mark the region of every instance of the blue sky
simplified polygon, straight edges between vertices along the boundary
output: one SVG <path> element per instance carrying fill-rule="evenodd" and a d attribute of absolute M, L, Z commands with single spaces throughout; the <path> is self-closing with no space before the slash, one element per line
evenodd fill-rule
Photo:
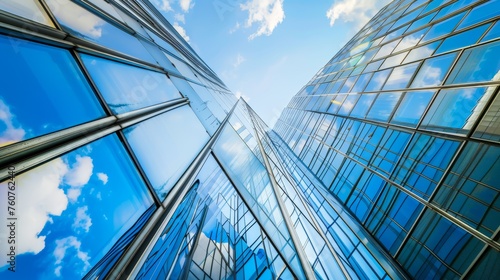
<path fill-rule="evenodd" d="M 336 52 L 381 8 L 391 1 L 355 0 L 323 0 L 319 1 L 277 0 L 213 0 L 209 1 L 189 0 L 151 0 L 179 32 L 237 96 L 243 96 L 249 103 L 269 125 L 274 124 L 283 108 L 287 105 L 289 101 Z"/>

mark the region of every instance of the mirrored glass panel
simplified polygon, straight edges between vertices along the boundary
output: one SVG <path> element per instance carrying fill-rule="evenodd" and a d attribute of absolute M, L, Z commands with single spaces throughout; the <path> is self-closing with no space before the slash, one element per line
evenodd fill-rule
<path fill-rule="evenodd" d="M 374 102 L 368 114 L 367 115 L 367 119 L 370 119 L 382 121 L 388 121 L 402 94 L 401 92 L 391 92 L 387 93 L 380 93 L 377 98 Z"/>
<path fill-rule="evenodd" d="M 475 44 L 491 24 L 486 24 L 476 28 L 466 31 L 450 37 L 446 38 L 436 52 L 436 53 L 440 53 L 460 48 Z"/>
<path fill-rule="evenodd" d="M 84 39 L 137 58 L 142 59 L 151 63 L 156 64 L 156 62 L 147 51 L 137 38 L 116 27 L 110 23 L 78 5 L 68 0 L 46 0 L 49 7 L 65 31 L 77 37 Z"/>
<path fill-rule="evenodd" d="M 0 10 L 3 10 L 25 18 L 34 21 L 47 25 L 54 28 L 54 25 L 47 14 L 43 8 L 37 0 L 5 0 L 0 2 Z"/>
<path fill-rule="evenodd" d="M 495 89 L 495 87 L 481 87 L 477 88 L 466 88 L 443 90 L 439 92 L 437 96 L 426 115 L 422 123 L 422 127 L 433 130 L 448 131 L 458 133 L 464 133 L 471 129 L 484 108 L 485 105 L 491 96 Z"/>
<path fill-rule="evenodd" d="M 419 63 L 412 63 L 414 64 L 409 64 L 402 66 L 401 66 L 394 68 L 391 74 L 383 87 L 384 90 L 400 89 L 405 88 L 407 87 L 410 80 L 413 76 L 416 70 L 419 65 Z"/>
<path fill-rule="evenodd" d="M 0 184 L 0 205 L 5 211 L 0 212 L 0 218 L 7 221 L 7 187 L 14 187 L 16 200 L 14 213 L 17 233 L 16 238 L 16 257 L 17 269 L 15 273 L 15 279 L 81 279 L 90 271 L 97 270 L 104 264 L 112 265 L 121 255 L 124 249 L 142 227 L 155 208 L 152 198 L 138 172 L 120 141 L 116 135 L 110 135 L 52 160 L 27 172 L 15 175 L 13 180 L 8 180 Z M 3 252 L 0 256 L 3 267 L 0 272 L 0 279 L 13 279 L 11 271 L 6 270 L 7 255 Z M 9 246 L 5 239 L 5 233 L 2 229 L 1 251 L 7 252 L 5 246 Z"/>
<path fill-rule="evenodd" d="M 4 36 L 0 36 L 0 60 L 3 68 L 9 71 L 2 71 L 0 78 L 0 110 L 1 114 L 0 121 L 0 146 L 3 146 L 42 135 L 96 119 L 104 116 L 105 113 L 69 51 L 19 39 Z"/>
<path fill-rule="evenodd" d="M 179 92 L 165 74 L 160 73 L 129 65 L 85 54 L 80 54 L 83 62 L 111 110 L 116 114 L 122 113 L 167 101 L 173 99 L 182 97 Z"/>
<path fill-rule="evenodd" d="M 364 91 L 377 91 L 381 89 L 390 73 L 391 73 L 392 69 L 387 69 L 385 70 L 379 71 L 374 73 Z"/>
<path fill-rule="evenodd" d="M 414 79 L 409 88 L 417 88 L 434 86 L 441 85 L 442 82 L 451 65 L 455 59 L 458 53 L 449 54 L 425 60 Z"/>
<path fill-rule="evenodd" d="M 406 92 L 391 121 L 393 123 L 408 125 L 414 128 L 422 117 L 424 112 L 433 96 L 436 91 L 416 91 L 412 92 Z"/>
<path fill-rule="evenodd" d="M 209 139 L 209 137 L 205 130 L 189 106 L 184 106 L 147 120 L 133 126 L 124 129 L 125 136 L 131 148 L 145 172 L 150 182 L 158 195 L 161 199 L 165 198 L 167 194 Z"/>
<path fill-rule="evenodd" d="M 422 40 L 422 42 L 424 42 L 441 36 L 452 32 L 458 23 L 463 17 L 465 13 L 465 12 L 462 13 L 454 16 L 450 18 L 438 23 L 433 25 L 426 34 Z"/>
<path fill-rule="evenodd" d="M 371 106 L 377 95 L 378 94 L 362 94 L 358 100 L 351 113 L 350 116 L 361 118 L 364 118 L 366 114 Z"/>
<path fill-rule="evenodd" d="M 446 81 L 446 84 L 466 83 L 470 82 L 493 81 L 500 81 L 500 61 L 498 58 L 498 53 L 500 53 L 500 41 L 496 41 L 485 45 L 465 50 L 454 67 L 449 77 Z"/>
<path fill-rule="evenodd" d="M 500 1 L 496 0 L 491 0 L 485 2 L 485 3 L 474 8 L 470 12 L 460 24 L 457 29 L 459 30 L 472 25 L 491 18 L 498 16 L 500 9 Z"/>
<path fill-rule="evenodd" d="M 485 114 L 482 119 L 475 131 L 474 136 L 475 137 L 496 141 L 500 141 L 500 95 L 497 95 Z"/>
<path fill-rule="evenodd" d="M 481 42 L 482 42 L 495 39 L 499 37 L 500 37 L 500 22 L 498 21 L 496 21 L 492 28 L 491 28 L 481 40 Z"/>

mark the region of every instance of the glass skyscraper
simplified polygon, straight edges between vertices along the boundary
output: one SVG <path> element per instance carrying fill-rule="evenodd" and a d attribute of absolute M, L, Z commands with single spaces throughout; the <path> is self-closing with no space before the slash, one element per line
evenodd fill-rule
<path fill-rule="evenodd" d="M 494 279 L 500 275 L 499 235 L 500 215 L 500 102 L 497 98 L 500 74 L 500 1 L 395 1 L 386 6 L 295 95 L 272 130 L 267 126 L 244 100 L 237 100 L 230 90 L 160 14 L 152 1 L 140 0 L 4 0 L 0 2 L 0 210 L 0 279 L 449 279 Z"/>

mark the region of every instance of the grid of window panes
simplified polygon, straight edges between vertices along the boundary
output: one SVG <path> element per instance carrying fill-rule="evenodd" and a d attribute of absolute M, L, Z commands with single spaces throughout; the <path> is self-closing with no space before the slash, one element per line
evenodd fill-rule
<path fill-rule="evenodd" d="M 299 158 L 397 261 L 415 278 L 439 277 L 450 278 L 475 275 L 490 277 L 498 273 L 500 244 L 498 238 L 500 215 L 500 186 L 496 174 L 500 168 L 498 103 L 500 34 L 500 1 L 395 1 L 386 6 L 335 55 L 289 103 L 274 128 Z"/>
<path fill-rule="evenodd" d="M 0 279 L 13 277 L 27 279 L 60 277 L 70 279 L 104 277 L 109 273 L 150 221 L 164 211 L 160 205 L 171 193 L 172 189 L 218 128 L 237 100 L 216 75 L 196 54 L 167 21 L 157 15 L 147 1 L 112 1 L 27 0 L 19 1 L 8 0 L 0 2 L 0 72 L 0 113 L 0 156 L 3 168 L 15 170 L 11 175 L 2 174 L 0 205 L 7 210 L 8 196 L 18 197 L 12 216 L 17 219 L 16 273 L 9 272 L 8 255 L 1 255 Z M 286 275 L 287 267 L 277 256 L 275 249 L 270 249 L 258 257 L 276 275 Z M 196 231 L 200 226 L 199 220 L 210 210 L 196 208 L 187 230 Z M 7 233 L 3 227 L 0 233 L 2 252 L 7 252 Z M 189 250 L 198 235 L 188 235 L 184 250 Z M 8 219 L 4 210 L 0 215 L 3 220 Z M 236 273 L 233 266 L 228 273 Z M 8 195 L 7 189 L 16 190 Z M 268 237 L 262 237 L 265 244 Z"/>

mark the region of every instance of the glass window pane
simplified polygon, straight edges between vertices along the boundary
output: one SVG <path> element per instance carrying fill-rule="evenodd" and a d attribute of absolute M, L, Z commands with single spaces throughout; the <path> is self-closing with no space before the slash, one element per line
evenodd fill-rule
<path fill-rule="evenodd" d="M 356 102 L 360 96 L 361 95 L 356 94 L 354 95 L 348 95 L 337 113 L 337 114 L 342 115 L 348 115 L 351 111 L 356 103 Z"/>
<path fill-rule="evenodd" d="M 401 92 L 393 92 L 389 93 L 380 93 L 375 101 L 372 106 L 367 116 L 368 119 L 371 119 L 383 121 L 388 121 L 390 117 L 402 94 Z"/>
<path fill-rule="evenodd" d="M 377 91 L 381 89 L 390 73 L 392 69 L 389 69 L 380 71 L 374 73 L 370 81 L 364 91 Z"/>
<path fill-rule="evenodd" d="M 371 76 L 370 72 L 366 74 L 360 75 L 358 79 L 354 85 L 351 90 L 351 92 L 356 92 L 354 93 L 362 92 L 364 88 L 369 80 Z"/>
<path fill-rule="evenodd" d="M 67 0 L 47 0 L 47 3 L 60 24 L 65 30 L 73 35 L 81 38 L 124 53 L 155 64 L 156 62 L 147 51 L 138 39 L 107 22 L 101 18 L 76 4 Z"/>
<path fill-rule="evenodd" d="M 490 0 L 481 5 L 474 8 L 470 12 L 457 28 L 459 30 L 485 20 L 487 20 L 499 15 L 500 13 L 500 1 L 496 0 Z"/>
<path fill-rule="evenodd" d="M 441 36 L 447 34 L 451 33 L 454 29 L 455 27 L 462 18 L 464 16 L 465 12 L 463 12 L 448 19 L 433 25 L 427 33 L 422 40 L 422 42 L 424 42 Z"/>
<path fill-rule="evenodd" d="M 394 68 L 394 69 L 388 79 L 383 88 L 384 90 L 388 90 L 405 88 L 407 87 L 410 80 L 413 76 L 415 72 L 415 71 L 419 65 L 419 63 L 412 63 L 414 64 L 410 64 Z"/>
<path fill-rule="evenodd" d="M 425 60 L 423 64 L 419 70 L 410 87 L 411 88 L 416 88 L 434 86 L 441 85 L 442 82 L 452 63 L 455 59 L 458 53 L 449 54 Z"/>
<path fill-rule="evenodd" d="M 404 37 L 395 49 L 394 52 L 395 52 L 416 46 L 420 41 L 420 40 L 426 32 L 427 32 L 428 28 L 424 29 L 423 29 L 411 34 Z"/>
<path fill-rule="evenodd" d="M 500 61 L 497 56 L 500 52 L 500 40 L 492 43 L 465 50 L 459 59 L 446 82 L 446 84 L 465 83 L 471 82 L 492 81 L 498 81 L 500 78 L 499 72 L 500 66 Z"/>
<path fill-rule="evenodd" d="M 110 135 L 48 162 L 36 168 L 21 174 L 17 174 L 15 178 L 17 199 L 16 212 L 19 221 L 17 225 L 18 241 L 16 260 L 18 264 L 29 264 L 29 266 L 19 266 L 15 273 L 16 279 L 36 279 L 42 276 L 52 279 L 82 279 L 94 265 L 102 266 L 101 260 L 110 265 L 120 257 L 124 247 L 132 240 L 137 232 L 144 224 L 154 209 L 152 198 L 138 172 L 120 141 L 116 135 Z M 7 209 L 7 192 L 1 191 L 0 196 L 0 207 Z M 4 270 L 0 272 L 1 279 L 11 279 L 12 272 Z M 7 241 L 0 244 L 2 252 L 6 252 Z M 2 191 L 7 189 L 8 181 L 1 184 Z M 2 254 L 1 259 L 5 264 L 6 254 Z M 4 212 L 0 214 L 5 221 Z"/>
<path fill-rule="evenodd" d="M 0 111 L 2 116 L 0 120 L 0 146 L 35 137 L 96 119 L 105 115 L 102 108 L 69 51 L 15 38 L 0 36 L 0 60 L 5 71 L 0 76 Z"/>
<path fill-rule="evenodd" d="M 498 38 L 499 36 L 500 38 L 500 23 L 498 20 L 494 25 L 481 40 L 481 42 L 482 42 Z"/>
<path fill-rule="evenodd" d="M 496 141 L 500 141 L 500 95 L 497 95 L 479 124 L 473 136 L 481 138 Z"/>
<path fill-rule="evenodd" d="M 483 34 L 486 29 L 490 26 L 490 24 L 486 24 L 479 27 L 458 34 L 450 37 L 446 38 L 436 52 L 436 53 L 440 53 L 460 48 L 475 44 Z"/>
<path fill-rule="evenodd" d="M 416 91 L 414 92 L 409 92 L 405 93 L 402 101 L 398 107 L 391 122 L 399 124 L 403 124 L 415 127 L 421 118 L 433 95 L 434 95 L 435 91 Z"/>
<path fill-rule="evenodd" d="M 358 101 L 354 107 L 351 113 L 351 116 L 360 118 L 364 118 L 368 110 L 375 99 L 377 95 L 378 94 L 362 94 Z"/>
<path fill-rule="evenodd" d="M 34 21 L 53 27 L 55 27 L 49 17 L 46 13 L 43 8 L 37 0 L 4 0 L 0 2 L 0 9 L 17 15 L 33 21 Z"/>
<path fill-rule="evenodd" d="M 432 55 L 441 42 L 442 41 L 437 41 L 411 50 L 406 58 L 405 57 L 404 63 L 410 62 L 423 59 L 432 56 Z"/>
<path fill-rule="evenodd" d="M 85 54 L 81 54 L 82 61 L 89 72 L 93 80 L 109 106 L 114 113 L 118 114 L 156 104 L 173 99 L 182 97 L 178 91 L 165 74 L 160 73 L 97 57 Z"/>
<path fill-rule="evenodd" d="M 155 190 L 161 199 L 165 198 L 170 190 L 208 140 L 208 135 L 188 105 L 182 107 L 145 121 L 124 130 L 125 136 L 138 160 Z"/>
<path fill-rule="evenodd" d="M 444 131 L 450 131 L 458 133 L 464 133 L 472 128 L 475 122 L 481 113 L 485 105 L 494 91 L 496 87 L 482 87 L 478 88 L 467 88 L 443 90 L 439 93 L 431 106 L 422 123 L 423 127 L 430 129 Z"/>

